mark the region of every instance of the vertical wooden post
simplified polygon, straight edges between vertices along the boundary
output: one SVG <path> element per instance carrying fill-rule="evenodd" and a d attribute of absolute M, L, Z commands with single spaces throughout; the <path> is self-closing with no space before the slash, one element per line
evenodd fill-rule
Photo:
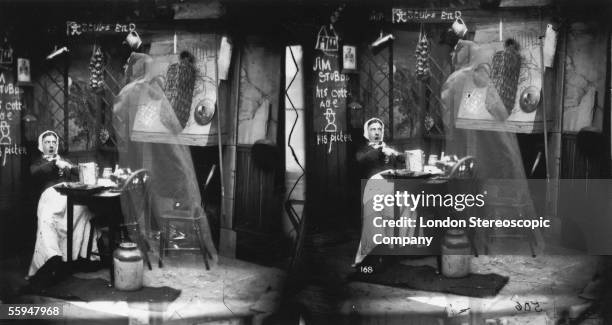
<path fill-rule="evenodd" d="M 69 75 L 70 55 L 68 51 L 64 56 L 63 87 L 64 106 L 63 111 L 64 109 L 64 124 L 63 122 L 65 148 L 68 153 L 69 149 L 69 80 L 68 82 Z"/>
<path fill-rule="evenodd" d="M 607 151 L 605 158 L 604 164 L 605 168 L 604 177 L 610 177 L 612 173 L 612 120 L 611 115 L 612 111 L 611 107 L 612 103 L 612 33 L 608 32 L 608 50 L 607 65 L 609 70 L 607 71 L 608 77 L 606 78 L 608 81 L 610 83 L 605 86 L 608 87 L 608 105 L 604 105 L 604 110 L 602 126 L 603 132 L 608 142 L 608 146 Z"/>
<path fill-rule="evenodd" d="M 560 188 L 560 182 L 562 158 L 562 142 L 563 112 L 565 89 L 565 69 L 567 42 L 567 27 L 563 25 L 560 29 L 557 47 L 557 58 L 555 64 L 556 67 L 554 84 L 555 88 L 554 94 L 558 94 L 553 101 L 553 115 L 555 119 L 551 136 L 551 144 L 549 156 L 551 160 L 551 172 L 552 180 L 550 186 L 550 205 L 547 211 L 550 216 L 556 217 L 558 213 L 558 207 Z"/>
<path fill-rule="evenodd" d="M 230 88 L 227 93 L 231 94 L 231 98 L 227 101 L 227 117 L 226 121 L 229 121 L 227 131 L 228 138 L 221 157 L 220 158 L 220 165 L 224 165 L 227 168 L 220 170 L 225 185 L 222 189 L 220 242 L 219 254 L 228 257 L 235 257 L 236 253 L 236 233 L 233 228 L 234 214 L 235 190 L 236 163 L 237 141 L 238 117 L 240 86 L 241 50 L 236 41 L 234 43 L 234 53 L 236 53 L 236 59 L 233 63 L 233 73 L 228 86 Z M 221 129 L 219 129 L 219 136 L 221 136 Z M 219 104 L 217 109 L 222 110 Z"/>
<path fill-rule="evenodd" d="M 394 132 L 394 74 L 393 49 L 394 49 L 393 45 L 393 41 L 389 41 L 389 60 L 388 64 L 389 72 L 388 79 L 389 77 L 389 90 L 388 94 L 389 104 L 389 123 L 388 128 L 389 136 L 390 140 L 393 140 Z"/>
<path fill-rule="evenodd" d="M 96 110 L 95 113 L 95 123 L 93 131 L 94 132 L 93 137 L 93 141 L 90 145 L 95 148 L 97 144 L 98 138 L 99 133 L 100 133 L 102 122 L 102 114 L 105 109 L 105 107 L 103 101 L 99 96 L 102 96 L 97 94 L 94 98 L 94 102 L 93 103 Z"/>
<path fill-rule="evenodd" d="M 550 170 L 549 166 L 551 165 L 549 160 L 550 156 L 548 150 L 548 135 L 547 114 L 548 104 L 547 97 L 548 93 L 546 87 L 546 68 L 544 64 L 544 40 L 545 30 L 543 27 L 543 18 L 542 11 L 540 8 L 540 45 L 541 83 L 541 87 L 542 113 L 543 125 L 544 129 L 543 131 L 546 162 L 546 175 L 547 187 L 550 180 Z"/>

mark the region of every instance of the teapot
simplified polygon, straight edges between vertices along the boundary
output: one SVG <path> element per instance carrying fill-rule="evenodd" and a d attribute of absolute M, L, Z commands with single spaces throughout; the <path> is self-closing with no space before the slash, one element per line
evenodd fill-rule
<path fill-rule="evenodd" d="M 133 30 L 129 32 L 125 40 L 128 45 L 134 50 L 139 48 L 142 43 L 142 41 L 138 33 L 134 30 Z"/>
<path fill-rule="evenodd" d="M 467 26 L 465 24 L 462 18 L 458 17 L 457 17 L 453 23 L 451 27 L 453 31 L 458 37 L 462 38 L 467 34 L 468 30 Z"/>

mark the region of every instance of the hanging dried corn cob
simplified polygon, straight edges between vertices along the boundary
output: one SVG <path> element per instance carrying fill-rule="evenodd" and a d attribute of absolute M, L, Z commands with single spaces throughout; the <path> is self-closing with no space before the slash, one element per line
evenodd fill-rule
<path fill-rule="evenodd" d="M 519 77 L 520 73 L 521 59 L 519 48 L 519 44 L 513 39 L 509 38 L 505 42 L 503 51 L 496 52 L 492 60 L 491 79 L 509 114 L 511 113 L 515 103 Z"/>
<path fill-rule="evenodd" d="M 416 70 L 415 72 L 418 80 L 427 80 L 430 74 L 429 56 L 430 52 L 430 45 L 425 33 L 421 30 L 415 53 L 416 61 Z"/>
<path fill-rule="evenodd" d="M 196 78 L 197 71 L 194 63 L 195 59 L 193 55 L 187 51 L 183 51 L 180 55 L 180 59 L 178 63 L 170 65 L 167 72 L 165 93 L 182 127 L 184 128 L 189 118 Z"/>
<path fill-rule="evenodd" d="M 94 49 L 91 57 L 89 66 L 90 76 L 90 87 L 94 90 L 99 90 L 103 89 L 104 81 L 104 57 L 100 47 L 94 45 Z"/>

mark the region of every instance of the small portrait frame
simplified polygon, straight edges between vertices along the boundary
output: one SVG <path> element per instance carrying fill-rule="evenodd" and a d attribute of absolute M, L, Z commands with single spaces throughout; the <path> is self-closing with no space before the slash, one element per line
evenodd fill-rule
<path fill-rule="evenodd" d="M 31 79 L 30 60 L 26 58 L 18 58 L 17 61 L 17 81 L 21 83 L 31 83 Z"/>
<path fill-rule="evenodd" d="M 342 45 L 342 73 L 357 73 L 357 47 L 354 45 Z"/>

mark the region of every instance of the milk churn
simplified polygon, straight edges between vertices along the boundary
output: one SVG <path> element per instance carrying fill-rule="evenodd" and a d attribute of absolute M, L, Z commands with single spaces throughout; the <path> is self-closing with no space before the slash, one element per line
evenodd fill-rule
<path fill-rule="evenodd" d="M 114 287 L 118 289 L 127 291 L 138 290 L 143 287 L 143 258 L 141 252 L 135 243 L 131 242 L 125 242 L 120 244 L 113 254 L 114 272 Z"/>
<path fill-rule="evenodd" d="M 456 278 L 467 276 L 470 272 L 471 252 L 469 240 L 464 229 L 448 229 L 442 242 L 441 248 L 442 252 L 442 274 L 447 277 Z"/>

